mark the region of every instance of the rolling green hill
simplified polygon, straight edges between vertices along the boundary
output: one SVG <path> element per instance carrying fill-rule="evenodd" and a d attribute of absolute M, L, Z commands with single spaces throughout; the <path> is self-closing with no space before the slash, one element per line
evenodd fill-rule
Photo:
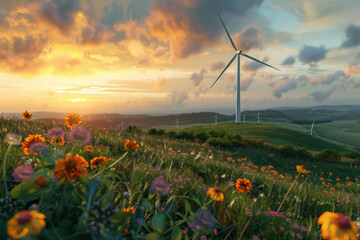
<path fill-rule="evenodd" d="M 186 129 L 193 130 L 199 130 L 212 131 L 210 130 L 223 131 L 228 132 L 234 134 L 240 134 L 243 138 L 248 139 L 258 140 L 274 144 L 279 145 L 289 144 L 295 147 L 304 147 L 310 150 L 319 151 L 325 149 L 333 149 L 341 151 L 346 151 L 346 148 L 340 145 L 335 144 L 325 140 L 319 137 L 313 136 L 294 130 L 271 125 L 253 124 L 222 124 L 215 126 L 195 126 Z"/>

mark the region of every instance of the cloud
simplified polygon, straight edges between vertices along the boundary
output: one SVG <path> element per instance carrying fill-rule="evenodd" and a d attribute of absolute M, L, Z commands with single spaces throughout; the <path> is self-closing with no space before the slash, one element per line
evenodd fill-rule
<path fill-rule="evenodd" d="M 169 45 L 172 60 L 183 59 L 191 55 L 202 52 L 206 48 L 213 45 L 220 40 L 224 33 L 220 22 L 216 15 L 217 11 L 221 11 L 224 16 L 231 14 L 237 16 L 243 16 L 252 9 L 262 4 L 263 0 L 244 0 L 240 1 L 232 0 L 225 1 L 211 0 L 155 0 L 150 10 L 151 16 L 147 17 L 145 21 L 150 30 L 151 34 L 161 42 Z"/>
<path fill-rule="evenodd" d="M 346 41 L 344 43 L 343 41 L 342 47 L 354 47 L 360 45 L 360 26 L 358 27 L 352 24 L 350 24 L 345 30 L 346 37 Z"/>
<path fill-rule="evenodd" d="M 211 72 L 220 73 L 224 68 L 226 64 L 226 62 L 224 61 L 217 61 L 212 63 L 211 62 L 210 68 Z"/>
<path fill-rule="evenodd" d="M 0 10 L 0 27 L 5 27 L 5 28 L 10 26 L 10 24 L 7 18 L 8 17 L 8 13 L 7 15 L 6 11 L 2 10 Z"/>
<path fill-rule="evenodd" d="M 198 86 L 194 92 L 194 96 L 197 97 L 198 97 L 202 94 L 206 95 L 205 94 L 211 89 L 207 86 Z"/>
<path fill-rule="evenodd" d="M 242 69 L 246 71 L 255 72 L 264 67 L 265 67 L 265 65 L 252 60 L 250 60 L 250 61 L 242 65 Z M 266 63 L 268 60 L 269 62 L 269 57 L 266 56 L 261 60 Z"/>
<path fill-rule="evenodd" d="M 204 74 L 209 72 L 203 67 L 200 67 L 199 71 L 196 73 L 192 73 L 190 77 L 190 78 L 194 83 L 195 86 L 199 86 L 199 85 L 204 78 Z"/>
<path fill-rule="evenodd" d="M 44 51 L 48 44 L 48 36 L 41 34 L 37 35 L 33 35 L 29 34 L 22 37 L 15 36 L 9 39 L 5 38 L 0 38 L 0 69 L 12 72 L 18 73 L 26 71 L 36 72 L 43 62 L 36 60 Z"/>
<path fill-rule="evenodd" d="M 240 50 L 244 51 L 248 51 L 251 49 L 256 48 L 261 49 L 262 47 L 262 37 L 263 39 L 262 33 L 261 33 L 259 28 L 255 27 L 256 26 L 249 25 L 244 28 L 241 32 L 233 36 L 233 40 L 235 43 L 236 47 Z"/>
<path fill-rule="evenodd" d="M 359 75 L 360 75 L 360 58 L 358 58 L 354 60 L 348 64 L 346 71 L 348 74 Z"/>
<path fill-rule="evenodd" d="M 80 0 L 49 0 L 47 1 L 41 1 L 41 7 L 39 13 L 40 17 L 45 21 L 51 25 L 57 28 L 64 34 L 68 35 L 75 22 L 77 13 L 79 13 L 81 9 Z"/>
<path fill-rule="evenodd" d="M 301 75 L 297 77 L 291 77 L 293 78 L 288 77 L 284 77 L 280 83 L 276 83 L 274 88 L 273 95 L 274 96 L 278 98 L 281 98 L 283 93 L 285 93 L 291 90 L 295 89 L 299 86 L 303 86 L 305 84 L 309 81 L 309 77 L 306 75 Z M 275 85 L 272 83 L 270 83 L 271 85 Z"/>
<path fill-rule="evenodd" d="M 244 75 L 241 75 L 240 80 L 240 90 L 244 92 L 249 88 L 254 80 L 256 73 L 254 72 L 250 72 Z M 228 89 L 234 86 L 236 91 L 236 80 L 234 75 L 229 75 L 226 79 L 227 87 Z"/>
<path fill-rule="evenodd" d="M 329 85 L 333 83 L 333 82 L 340 81 L 344 80 L 348 78 L 348 75 L 343 71 L 339 70 L 333 73 L 325 74 L 319 77 L 315 77 L 309 80 L 308 82 L 313 85 L 320 83 L 324 85 Z"/>
<path fill-rule="evenodd" d="M 305 64 L 309 64 L 318 62 L 326 58 L 327 50 L 322 46 L 318 47 L 310 46 L 305 45 L 300 51 L 299 54 L 299 60 Z"/>
<path fill-rule="evenodd" d="M 103 42 L 105 42 L 107 41 L 114 36 L 115 36 L 115 34 L 107 29 L 106 27 L 101 25 L 98 25 L 94 27 L 89 26 L 82 28 L 80 42 L 82 44 L 90 44 L 97 45 Z"/>
<path fill-rule="evenodd" d="M 159 90 L 163 87 L 167 80 L 163 78 L 160 78 L 156 80 L 155 85 L 155 90 Z"/>
<path fill-rule="evenodd" d="M 241 91 L 246 91 L 250 86 L 254 80 L 254 78 L 256 75 L 256 73 L 254 72 L 250 72 L 243 76 L 241 76 L 240 81 L 240 85 Z"/>
<path fill-rule="evenodd" d="M 282 65 L 293 65 L 295 62 L 295 58 L 292 56 L 288 56 L 282 63 Z"/>
<path fill-rule="evenodd" d="M 168 101 L 166 102 L 169 102 L 173 104 L 178 105 L 182 104 L 186 100 L 189 98 L 189 95 L 187 91 L 177 92 L 179 91 L 174 90 L 168 95 L 167 99 Z"/>
<path fill-rule="evenodd" d="M 309 97 L 313 100 L 317 102 L 323 102 L 328 98 L 331 96 L 332 92 L 331 90 L 327 91 L 316 91 L 310 94 Z"/>

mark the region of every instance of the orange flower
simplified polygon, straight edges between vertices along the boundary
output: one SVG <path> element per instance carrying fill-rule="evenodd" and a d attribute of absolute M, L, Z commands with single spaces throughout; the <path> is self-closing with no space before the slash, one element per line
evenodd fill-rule
<path fill-rule="evenodd" d="M 82 119 L 78 113 L 68 113 L 65 117 L 65 122 L 68 128 L 72 128 L 77 126 L 81 124 L 83 120 Z"/>
<path fill-rule="evenodd" d="M 41 232 L 42 228 L 46 226 L 46 224 L 44 220 L 45 219 L 45 215 L 35 210 L 22 210 L 13 216 L 7 223 L 7 235 L 14 239 L 18 239 L 24 237 L 28 235 L 39 235 Z"/>
<path fill-rule="evenodd" d="M 236 183 L 236 188 L 239 192 L 243 192 L 247 193 L 251 191 L 252 190 L 252 186 L 250 181 L 245 178 L 243 179 L 238 179 Z"/>
<path fill-rule="evenodd" d="M 350 186 L 354 184 L 353 182 L 348 182 L 348 186 Z"/>
<path fill-rule="evenodd" d="M 32 119 L 33 116 L 32 113 L 26 110 L 21 114 L 21 116 L 22 118 L 28 121 Z"/>
<path fill-rule="evenodd" d="M 80 157 L 77 153 L 74 157 L 71 153 L 68 153 L 65 159 L 59 159 L 53 171 L 55 178 L 60 181 L 60 180 L 64 179 L 64 183 L 68 183 L 72 182 L 81 176 L 87 174 L 87 170 L 88 169 L 84 168 L 89 166 L 88 162 L 81 156 Z"/>
<path fill-rule="evenodd" d="M 207 195 L 211 197 L 210 198 L 214 200 L 215 201 L 224 201 L 225 195 L 224 197 L 224 192 L 218 187 L 212 187 L 214 188 L 210 188 L 207 192 Z"/>
<path fill-rule="evenodd" d="M 35 181 L 35 182 L 38 186 L 42 188 L 47 186 L 48 182 L 47 184 L 48 177 L 46 176 L 42 176 L 38 177 Z"/>
<path fill-rule="evenodd" d="M 7 128 L 3 128 L 2 130 L 3 132 L 7 132 Z"/>
<path fill-rule="evenodd" d="M 85 147 L 85 150 L 89 152 L 94 152 L 94 148 L 91 146 L 89 145 Z"/>
<path fill-rule="evenodd" d="M 91 160 L 90 162 L 91 168 L 95 168 L 99 167 L 104 164 L 105 164 L 105 162 L 112 160 L 105 157 L 101 156 L 100 157 L 96 157 Z"/>
<path fill-rule="evenodd" d="M 136 144 L 136 141 L 132 141 L 127 139 L 127 140 L 124 145 L 125 149 L 129 150 L 134 151 L 139 147 L 139 144 Z"/>
<path fill-rule="evenodd" d="M 51 143 L 53 145 L 63 146 L 65 144 L 65 140 L 64 137 L 60 136 L 56 136 L 52 137 L 50 144 Z"/>
<path fill-rule="evenodd" d="M 352 221 L 346 216 L 344 214 L 328 212 L 324 212 L 319 218 L 318 220 L 318 224 L 321 225 L 321 235 L 324 239 L 329 240 L 354 240 L 359 239 L 355 236 L 359 231 L 355 223 Z"/>
<path fill-rule="evenodd" d="M 215 173 L 215 179 L 219 178 L 218 177 L 217 173 L 216 175 Z"/>
<path fill-rule="evenodd" d="M 312 172 L 307 170 L 306 170 L 304 165 L 297 165 L 296 168 L 297 172 L 300 173 L 306 174 Z"/>
<path fill-rule="evenodd" d="M 135 208 L 133 207 L 127 207 L 129 208 L 124 208 L 124 212 L 132 212 L 130 213 L 135 214 Z"/>
<path fill-rule="evenodd" d="M 325 179 L 321 177 L 320 179 L 321 181 L 325 181 Z"/>
<path fill-rule="evenodd" d="M 25 141 L 21 143 L 22 145 L 21 150 L 23 150 L 24 154 L 29 155 L 31 154 L 29 150 L 29 149 L 33 143 L 38 142 L 45 142 L 45 139 L 40 135 L 29 135 L 26 139 L 25 137 Z"/>

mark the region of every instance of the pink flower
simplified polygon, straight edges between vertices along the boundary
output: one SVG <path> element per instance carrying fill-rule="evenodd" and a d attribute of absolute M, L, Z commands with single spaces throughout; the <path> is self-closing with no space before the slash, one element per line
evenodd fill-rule
<path fill-rule="evenodd" d="M 206 235 L 205 237 L 204 235 L 199 238 L 202 240 L 207 240 Z"/>
<path fill-rule="evenodd" d="M 298 239 L 302 239 L 302 235 L 299 233 L 297 233 L 296 236 Z"/>
<path fill-rule="evenodd" d="M 296 235 L 294 234 L 296 233 L 292 232 L 289 234 L 294 237 Z"/>
<path fill-rule="evenodd" d="M 302 226 L 301 229 L 301 230 L 306 232 L 307 230 L 307 228 Z"/>
<path fill-rule="evenodd" d="M 13 177 L 15 182 L 20 183 L 18 182 L 23 182 L 30 181 L 34 180 L 35 176 L 35 172 L 31 165 L 21 165 L 15 168 L 13 173 L 12 174 Z"/>
<path fill-rule="evenodd" d="M 281 226 L 279 227 L 280 231 L 284 231 L 285 229 L 285 228 Z"/>
<path fill-rule="evenodd" d="M 258 236 L 254 235 L 253 236 L 253 240 L 260 240 L 260 238 Z"/>
<path fill-rule="evenodd" d="M 293 227 L 296 228 L 300 228 L 300 226 L 296 223 L 294 223 Z"/>

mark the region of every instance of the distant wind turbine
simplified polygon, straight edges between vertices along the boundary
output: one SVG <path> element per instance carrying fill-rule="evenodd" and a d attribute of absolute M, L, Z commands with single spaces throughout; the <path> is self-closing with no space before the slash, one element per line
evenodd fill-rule
<path fill-rule="evenodd" d="M 218 15 L 225 30 L 232 46 L 235 50 L 236 52 L 232 59 L 231 59 L 227 65 L 223 70 L 219 76 L 212 85 L 211 89 L 214 85 L 220 78 L 223 74 L 236 58 L 237 58 L 238 62 L 237 67 L 237 105 L 236 112 L 235 123 L 239 123 L 241 122 L 240 109 L 240 55 L 262 64 L 280 71 L 280 70 L 272 66 L 252 57 L 244 53 L 242 53 L 242 51 L 237 49 L 225 25 L 221 17 L 219 12 L 218 11 Z"/>
<path fill-rule="evenodd" d="M 175 124 L 176 122 L 177 129 L 179 129 L 179 125 L 180 121 L 178 120 L 178 116 L 176 114 L 176 119 Z"/>
<path fill-rule="evenodd" d="M 316 134 L 314 135 L 319 136 L 313 129 L 314 127 L 315 119 L 312 124 L 311 129 L 310 129 L 306 131 L 305 132 L 305 133 L 310 132 L 310 135 Z"/>
<path fill-rule="evenodd" d="M 215 118 L 215 125 L 217 125 L 218 118 L 218 114 L 217 114 L 214 116 L 212 117 Z"/>
<path fill-rule="evenodd" d="M 249 112 L 245 112 L 243 115 L 243 118 L 245 124 L 246 122 L 246 114 Z"/>
<path fill-rule="evenodd" d="M 263 120 L 260 116 L 260 113 L 258 111 L 257 121 L 259 125 L 260 121 L 264 121 Z"/>

